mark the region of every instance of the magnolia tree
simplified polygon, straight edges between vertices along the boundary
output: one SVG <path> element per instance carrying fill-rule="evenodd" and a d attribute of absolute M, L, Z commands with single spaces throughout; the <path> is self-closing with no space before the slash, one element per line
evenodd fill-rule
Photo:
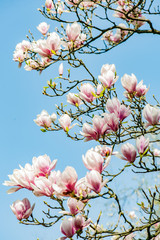
<path fill-rule="evenodd" d="M 82 157 L 83 163 L 88 170 L 84 177 L 79 178 L 75 169 L 71 166 L 67 166 L 63 172 L 55 169 L 57 160 L 51 161 L 48 155 L 33 157 L 32 164 L 28 163 L 23 167 L 14 170 L 12 175 L 9 175 L 9 181 L 5 181 L 4 185 L 12 187 L 7 192 L 12 193 L 24 188 L 31 192 L 36 196 L 46 196 L 45 204 L 49 211 L 43 211 L 45 217 L 40 221 L 34 215 L 34 205 L 31 205 L 28 199 L 18 200 L 11 205 L 11 209 L 21 223 L 28 225 L 41 225 L 45 227 L 51 227 L 59 222 L 60 226 L 59 239 L 113 239 L 156 239 L 160 239 L 159 213 L 160 193 L 152 178 L 152 189 L 146 183 L 136 189 L 127 198 L 131 200 L 130 211 L 126 211 L 123 198 L 119 197 L 118 190 L 112 187 L 114 183 L 129 167 L 137 178 L 145 173 L 148 179 L 154 172 L 157 176 L 160 169 L 159 165 L 160 151 L 156 147 L 160 130 L 160 104 L 155 97 L 155 105 L 149 104 L 145 97 L 150 87 L 143 85 L 143 81 L 138 81 L 134 74 L 125 74 L 119 77 L 114 64 L 103 63 L 98 76 L 94 76 L 82 57 L 88 54 L 102 54 L 118 46 L 136 33 L 141 34 L 145 33 L 160 34 L 160 30 L 154 27 L 153 16 L 160 14 L 159 8 L 154 0 L 75 0 L 57 1 L 47 0 L 39 11 L 43 16 L 51 21 L 51 26 L 44 22 L 40 23 L 37 28 L 40 33 L 40 39 L 36 40 L 31 32 L 27 39 L 17 44 L 13 58 L 21 67 L 23 63 L 26 71 L 36 70 L 41 72 L 59 61 L 59 76 L 55 76 L 54 81 L 49 80 L 43 90 L 43 94 L 50 97 L 59 97 L 66 95 L 67 106 L 63 103 L 56 105 L 55 113 L 50 115 L 46 110 L 42 110 L 34 121 L 40 127 L 42 132 L 55 131 L 64 131 L 68 137 L 75 141 L 97 141 L 97 146 L 88 150 Z M 108 218 L 101 220 L 102 209 L 97 209 L 97 219 L 92 219 L 90 212 L 98 198 L 104 204 L 112 204 L 111 210 L 113 214 L 112 221 Z M 116 168 L 116 172 L 108 168 L 114 158 L 124 163 L 122 169 Z M 77 76 L 77 80 L 71 78 L 72 68 L 80 68 L 85 77 Z M 120 96 L 116 88 L 117 81 L 121 81 L 125 96 Z M 53 33 L 52 21 L 57 23 L 57 27 Z M 63 61 L 68 66 L 68 70 L 63 71 Z M 136 204 L 136 212 L 131 208 Z M 49 205 L 47 198 L 51 201 Z"/>

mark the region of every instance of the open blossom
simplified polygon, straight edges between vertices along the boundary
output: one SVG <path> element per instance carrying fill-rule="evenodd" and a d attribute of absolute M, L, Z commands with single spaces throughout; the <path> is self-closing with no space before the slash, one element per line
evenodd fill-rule
<path fill-rule="evenodd" d="M 38 40 L 34 45 L 33 43 L 33 51 L 37 53 L 39 53 L 40 56 L 45 57 L 50 57 L 54 54 L 58 54 L 58 53 L 61 48 L 61 40 L 59 36 L 59 35 L 55 32 L 52 33 L 51 32 L 47 39 L 43 39 L 42 41 L 42 39 Z"/>
<path fill-rule="evenodd" d="M 127 144 L 123 144 L 121 148 L 121 153 L 122 151 L 123 156 L 119 157 L 122 159 L 131 162 L 129 163 L 133 163 L 136 159 L 136 155 L 137 155 L 135 147 L 131 144 L 129 143 L 125 143 Z"/>
<path fill-rule="evenodd" d="M 76 22 L 74 22 L 70 27 L 69 23 L 66 28 L 66 33 L 69 41 L 73 41 L 73 42 L 77 39 L 81 32 L 81 26 Z"/>
<path fill-rule="evenodd" d="M 98 76 L 99 81 L 106 87 L 109 88 L 111 88 L 112 84 L 113 86 L 114 84 L 118 79 L 118 77 L 115 77 L 115 73 L 113 71 L 109 70 L 103 73 L 103 74 Z"/>
<path fill-rule="evenodd" d="M 122 86 L 126 89 L 129 94 L 131 94 L 135 92 L 136 92 L 137 80 L 136 76 L 133 74 L 131 74 L 131 76 L 127 74 L 124 74 L 124 75 L 121 79 Z"/>
<path fill-rule="evenodd" d="M 136 89 L 136 96 L 139 97 L 146 95 L 147 91 L 148 93 L 149 87 L 147 89 L 146 85 L 143 85 L 143 80 L 142 80 L 137 84 Z"/>
<path fill-rule="evenodd" d="M 90 104 L 95 98 L 95 90 L 93 86 L 89 83 L 86 83 L 82 84 L 80 88 L 80 92 L 79 94 L 82 100 L 83 99 L 85 101 L 89 102 Z"/>
<path fill-rule="evenodd" d="M 76 231 L 81 230 L 89 225 L 91 221 L 90 219 L 86 220 L 85 219 L 82 215 L 79 215 L 75 217 L 74 220 L 74 226 L 76 230 Z"/>
<path fill-rule="evenodd" d="M 74 226 L 74 218 L 70 217 L 72 218 L 67 218 L 69 219 L 65 218 L 62 222 L 62 223 L 60 227 L 61 232 L 67 237 L 70 238 L 76 233 L 76 230 Z"/>
<path fill-rule="evenodd" d="M 75 187 L 75 192 L 76 196 L 80 197 L 81 198 L 86 198 L 89 194 L 91 191 L 91 190 L 88 186 L 88 181 L 87 183 L 86 177 L 84 177 L 80 179 L 76 182 Z M 88 199 L 84 200 L 87 201 L 87 200 Z"/>
<path fill-rule="evenodd" d="M 48 32 L 50 25 L 49 25 L 45 22 L 43 22 L 39 24 L 37 28 L 43 35 L 46 35 L 47 31 Z"/>
<path fill-rule="evenodd" d="M 20 220 L 29 218 L 30 214 L 31 215 L 34 208 L 35 204 L 33 204 L 32 208 L 31 205 L 28 199 L 26 198 L 25 197 L 22 201 L 20 200 L 16 200 L 10 207 L 13 212 L 16 216 L 18 220 Z"/>
<path fill-rule="evenodd" d="M 97 140 L 101 137 L 100 136 L 105 134 L 105 132 L 106 132 L 110 129 L 106 123 L 105 124 L 104 118 L 99 117 L 101 116 L 95 115 L 93 118 L 93 129 L 88 123 L 84 123 L 83 126 L 81 134 L 85 137 L 85 141 L 89 141 L 95 139 L 93 140 Z"/>
<path fill-rule="evenodd" d="M 68 166 L 68 168 L 67 166 L 63 172 L 62 172 L 60 180 L 62 182 L 59 182 L 59 186 L 61 189 L 62 194 L 65 195 L 74 191 L 76 182 L 77 182 L 78 177 L 76 171 L 73 167 Z"/>
<path fill-rule="evenodd" d="M 56 120 L 56 116 L 55 114 L 50 116 L 46 110 L 42 110 L 42 111 L 41 113 L 37 115 L 37 119 L 34 119 L 34 122 L 39 126 L 43 126 L 41 127 L 47 128 L 51 127 L 51 123 L 55 121 Z"/>
<path fill-rule="evenodd" d="M 16 46 L 16 50 L 23 50 L 23 52 L 26 52 L 31 49 L 31 43 L 29 41 L 23 40 L 23 41 L 17 44 Z"/>
<path fill-rule="evenodd" d="M 116 115 L 115 113 L 111 113 L 109 114 L 105 113 L 104 116 L 104 120 L 107 126 L 107 128 L 111 130 L 116 132 L 119 128 L 119 119 Z"/>
<path fill-rule="evenodd" d="M 28 53 L 23 51 L 22 49 L 17 49 L 19 50 L 15 50 L 13 56 L 13 60 L 17 62 L 21 63 L 28 57 Z"/>
<path fill-rule="evenodd" d="M 98 153 L 93 150 L 88 150 L 86 154 L 85 153 L 85 157 L 83 154 L 82 159 L 84 164 L 87 169 L 91 170 L 95 170 L 99 172 L 100 174 L 103 170 L 103 166 L 104 160 L 102 156 Z"/>
<path fill-rule="evenodd" d="M 122 121 L 127 117 L 130 115 L 131 111 L 128 106 L 127 108 L 123 103 L 122 105 L 118 99 L 114 97 L 115 98 L 109 99 L 107 101 L 106 106 L 107 110 L 111 113 L 115 113 L 115 115 L 120 119 L 118 120 Z"/>
<path fill-rule="evenodd" d="M 64 114 L 59 118 L 59 122 L 61 126 L 64 130 L 64 131 L 68 132 L 71 128 L 75 126 L 75 125 L 74 123 L 71 127 L 71 118 L 68 116 L 70 115 Z"/>
<path fill-rule="evenodd" d="M 27 59 L 29 60 L 25 61 L 26 64 L 24 68 L 26 71 L 30 71 L 36 69 L 38 69 L 39 65 L 40 64 L 36 61 L 32 59 Z"/>
<path fill-rule="evenodd" d="M 144 107 L 143 112 L 143 117 L 149 122 L 144 126 L 147 127 L 151 125 L 155 125 L 159 123 L 160 117 L 160 109 L 156 108 L 158 107 L 153 107 L 148 104 Z"/>
<path fill-rule="evenodd" d="M 45 155 L 37 157 L 38 158 L 34 157 L 33 157 L 32 161 L 32 165 L 35 172 L 35 175 L 38 176 L 49 176 L 51 172 L 55 167 L 57 162 L 57 160 L 53 160 L 53 162 L 51 162 L 50 158 L 45 153 Z"/>
<path fill-rule="evenodd" d="M 79 96 L 78 98 L 78 95 L 74 93 L 69 93 L 67 96 L 67 102 L 70 103 L 70 104 L 78 107 L 79 105 L 83 104 L 82 100 L 81 100 Z"/>
<path fill-rule="evenodd" d="M 83 43 L 86 39 L 86 34 L 81 33 L 81 27 L 79 23 L 75 22 L 74 23 L 70 25 L 68 24 L 66 28 L 66 33 L 67 37 L 66 41 L 63 41 L 62 44 L 66 49 L 75 48 L 79 48 Z"/>
<path fill-rule="evenodd" d="M 144 136 L 139 137 L 141 138 L 137 138 L 136 142 L 136 146 L 138 150 L 139 154 L 143 154 L 148 147 L 149 145 L 149 138 L 146 139 Z"/>
<path fill-rule="evenodd" d="M 54 193 L 53 183 L 50 176 L 48 177 L 50 178 L 48 178 L 41 176 L 36 178 L 35 177 L 34 184 L 32 184 L 33 192 L 35 196 L 44 196 L 51 197 Z M 54 173 L 53 171 L 52 174 Z"/>
<path fill-rule="evenodd" d="M 30 164 L 26 164 L 24 168 L 20 166 L 20 169 L 16 169 L 14 170 L 12 175 L 8 175 L 10 181 L 5 181 L 4 184 L 6 186 L 8 186 L 13 187 L 6 192 L 8 193 L 12 193 L 18 191 L 20 189 L 25 188 L 29 190 L 33 190 L 32 185 L 34 183 L 35 175 L 33 168 Z"/>
<path fill-rule="evenodd" d="M 104 145 L 100 146 L 102 145 L 98 145 L 94 148 L 94 152 L 95 151 L 102 155 L 103 157 L 107 157 L 111 155 L 114 155 L 118 152 L 111 152 L 113 151 L 112 148 L 113 147 L 109 147 L 106 145 Z"/>
<path fill-rule="evenodd" d="M 68 208 L 70 209 L 70 213 L 73 215 L 75 215 L 80 212 L 81 212 L 85 205 L 83 202 L 74 198 L 69 198 L 67 202 Z"/>
<path fill-rule="evenodd" d="M 86 180 L 88 183 L 88 187 L 92 190 L 97 193 L 100 193 L 102 188 L 103 186 L 104 188 L 104 184 L 105 186 L 108 180 L 107 179 L 104 181 L 102 181 L 102 177 L 100 173 L 99 172 L 95 170 L 90 170 L 92 171 L 88 172 L 87 171 Z"/>

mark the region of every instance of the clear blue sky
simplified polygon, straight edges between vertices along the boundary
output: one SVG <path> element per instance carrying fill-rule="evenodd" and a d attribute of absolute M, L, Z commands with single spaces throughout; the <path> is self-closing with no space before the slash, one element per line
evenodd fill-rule
<path fill-rule="evenodd" d="M 12 173 L 15 168 L 20 164 L 24 166 L 27 162 L 31 163 L 32 157 L 47 154 L 53 159 L 57 158 L 59 161 L 56 169 L 64 170 L 65 166 L 70 165 L 74 166 L 81 178 L 85 172 L 81 159 L 81 155 L 85 153 L 87 149 L 91 147 L 93 143 L 86 143 L 74 142 L 67 138 L 63 132 L 55 133 L 42 133 L 39 128 L 34 124 L 33 120 L 40 111 L 45 109 L 50 113 L 54 112 L 56 100 L 50 99 L 41 94 L 43 87 L 49 79 L 57 76 L 57 68 L 53 66 L 40 75 L 36 72 L 27 72 L 22 68 L 18 70 L 18 64 L 12 61 L 14 49 L 17 43 L 23 40 L 29 29 L 38 36 L 38 32 L 36 29 L 40 22 L 46 21 L 37 10 L 45 2 L 41 0 L 31 0 L 25 1 L 15 0 L 9 1 L 1 0 L 1 12 L 0 16 L 1 26 L 1 36 L 0 40 L 1 56 L 0 60 L 1 72 L 1 92 L 0 96 L 1 112 L 0 124 L 1 140 L 1 168 L 0 181 L 1 183 L 8 179 L 7 175 Z M 143 79 L 145 84 L 150 86 L 150 98 L 153 93 L 159 98 L 160 86 L 160 65 L 159 61 L 160 51 L 160 37 L 151 35 L 134 35 L 129 41 L 107 53 L 102 56 L 95 57 L 88 63 L 96 76 L 99 75 L 102 64 L 113 63 L 116 65 L 118 75 L 122 77 L 125 72 L 129 74 L 134 73 L 137 77 L 139 81 Z M 18 224 L 16 219 L 9 207 L 16 199 L 30 198 L 32 203 L 36 202 L 35 212 L 40 216 L 40 211 L 43 204 L 42 202 L 43 198 L 38 199 L 27 191 L 23 190 L 11 195 L 7 195 L 5 186 L 0 185 L 1 193 L 0 202 L 1 210 L 0 227 L 1 225 L 0 238 L 4 240 L 14 239 L 19 240 L 34 240 L 38 237 L 42 240 L 53 240 L 62 235 L 55 229 L 42 229 L 41 232 L 39 227 L 28 227 Z M 55 23 L 48 22 L 54 31 Z M 157 24 L 160 30 L 160 21 L 157 19 Z"/>

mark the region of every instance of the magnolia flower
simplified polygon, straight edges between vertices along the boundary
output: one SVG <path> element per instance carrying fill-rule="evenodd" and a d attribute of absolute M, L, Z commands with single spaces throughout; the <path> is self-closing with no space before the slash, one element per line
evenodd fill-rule
<path fill-rule="evenodd" d="M 20 169 L 16 169 L 14 170 L 12 175 L 8 175 L 10 181 L 5 181 L 3 184 L 6 186 L 8 186 L 13 187 L 6 192 L 9 193 L 9 194 L 17 191 L 22 188 L 25 188 L 29 190 L 33 190 L 32 185 L 33 183 L 34 185 L 35 173 L 33 168 L 30 164 L 26 164 L 24 168 L 20 166 Z"/>
<path fill-rule="evenodd" d="M 74 22 L 70 27 L 69 23 L 66 28 L 66 33 L 69 41 L 73 41 L 73 42 L 77 39 L 81 32 L 81 26 L 76 22 Z"/>
<path fill-rule="evenodd" d="M 159 123 L 160 117 L 160 109 L 156 108 L 158 107 L 153 107 L 148 104 L 144 107 L 143 112 L 143 116 L 148 122 L 149 123 L 145 124 L 145 127 L 147 127 L 151 125 L 155 125 Z"/>
<path fill-rule="evenodd" d="M 83 99 L 85 101 L 89 102 L 90 104 L 95 98 L 95 90 L 93 86 L 89 83 L 86 83 L 82 84 L 80 88 L 80 92 L 79 94 L 82 100 Z"/>
<path fill-rule="evenodd" d="M 137 138 L 136 142 L 136 146 L 139 153 L 139 154 L 143 154 L 148 147 L 149 145 L 149 138 L 146 139 L 144 136 L 139 137 L 141 138 Z"/>
<path fill-rule="evenodd" d="M 45 196 L 50 197 L 54 194 L 55 188 L 54 190 L 53 184 L 54 182 L 52 181 L 53 177 L 53 176 L 50 177 L 49 175 L 49 178 L 47 178 L 42 176 L 35 178 L 34 183 L 33 185 L 32 183 L 33 192 L 35 196 Z M 52 172 L 52 176 L 54 174 L 54 172 Z M 55 175 L 56 177 L 56 174 Z"/>
<path fill-rule="evenodd" d="M 46 154 L 42 156 L 37 157 L 39 158 L 33 157 L 32 162 L 33 165 L 32 165 L 35 172 L 36 176 L 46 176 L 50 175 L 52 169 L 53 170 L 55 168 L 57 161 L 58 160 L 54 160 L 52 163 L 49 157 L 49 156 L 46 155 Z"/>
<path fill-rule="evenodd" d="M 98 84 L 97 87 L 97 95 L 100 95 L 102 92 L 104 88 L 102 84 Z"/>
<path fill-rule="evenodd" d="M 103 186 L 105 186 L 108 180 L 106 179 L 103 183 L 102 179 L 102 176 L 101 175 L 98 171 L 94 170 L 90 170 L 92 171 L 88 172 L 87 171 L 86 180 L 88 183 L 88 187 L 92 190 L 97 193 L 100 193 Z"/>
<path fill-rule="evenodd" d="M 37 28 L 43 35 L 46 35 L 47 31 L 48 32 L 50 25 L 46 25 L 48 24 L 45 22 L 43 22 L 39 24 Z"/>
<path fill-rule="evenodd" d="M 91 221 L 90 219 L 86 220 L 85 219 L 82 215 L 79 215 L 75 217 L 74 220 L 74 226 L 76 230 L 76 231 L 81 230 L 89 225 Z"/>
<path fill-rule="evenodd" d="M 70 104 L 78 107 L 79 105 L 83 104 L 82 100 L 79 98 L 77 94 L 73 93 L 69 93 L 67 96 L 67 102 L 70 103 Z"/>
<path fill-rule="evenodd" d="M 133 163 L 136 159 L 136 155 L 137 155 L 135 147 L 131 144 L 129 143 L 125 143 L 127 144 L 123 144 L 121 148 L 121 153 L 122 151 L 123 156 L 119 157 L 122 159 L 131 162 L 129 163 Z"/>
<path fill-rule="evenodd" d="M 102 75 L 98 76 L 99 81 L 106 87 L 109 88 L 111 88 L 112 84 L 113 86 L 114 84 L 118 79 L 118 77 L 115 77 L 115 73 L 111 70 L 107 70 L 109 71 L 105 71 Z"/>
<path fill-rule="evenodd" d="M 124 75 L 121 79 L 122 86 L 126 89 L 129 94 L 131 94 L 135 92 L 136 92 L 137 80 L 136 76 L 133 74 L 131 74 L 131 76 L 127 74 L 124 74 Z"/>
<path fill-rule="evenodd" d="M 105 75 L 108 71 L 112 71 L 115 75 L 116 69 L 114 64 L 104 64 L 101 69 L 101 75 Z"/>
<path fill-rule="evenodd" d="M 82 198 L 86 198 L 89 194 L 91 191 L 91 190 L 88 185 L 88 183 L 86 179 L 86 177 L 84 177 L 80 179 L 76 182 L 75 187 L 75 193 L 78 197 Z M 87 200 L 88 199 L 83 200 L 86 202 Z"/>
<path fill-rule="evenodd" d="M 123 103 L 122 105 L 118 99 L 114 97 L 115 98 L 109 99 L 108 98 L 106 105 L 106 109 L 111 113 L 115 113 L 115 115 L 120 119 L 118 120 L 122 121 L 127 117 L 130 115 L 131 111 L 128 106 L 127 108 Z"/>
<path fill-rule="evenodd" d="M 32 208 L 31 205 L 28 199 L 26 198 L 25 197 L 22 201 L 20 200 L 16 200 L 10 207 L 13 212 L 16 216 L 18 220 L 27 219 L 28 219 L 30 215 L 31 215 L 34 208 L 35 204 L 33 204 Z"/>
<path fill-rule="evenodd" d="M 71 118 L 68 116 L 70 115 L 64 114 L 59 118 L 59 122 L 61 126 L 64 130 L 64 131 L 68 132 L 71 128 L 75 126 L 75 125 L 74 123 L 71 127 Z"/>
<path fill-rule="evenodd" d="M 148 93 L 149 87 L 147 89 L 146 85 L 143 85 L 143 80 L 142 80 L 137 84 L 136 89 L 136 96 L 139 97 L 146 95 L 147 91 Z"/>
<path fill-rule="evenodd" d="M 63 64 L 62 62 L 59 66 L 59 75 L 62 76 L 63 74 Z"/>
<path fill-rule="evenodd" d="M 45 3 L 46 8 L 48 8 L 50 10 L 54 8 L 54 5 L 52 0 L 46 0 Z"/>
<path fill-rule="evenodd" d="M 104 116 L 104 120 L 107 126 L 107 128 L 111 130 L 116 132 L 119 128 L 119 119 L 116 115 L 115 113 L 111 113 L 109 114 L 105 113 Z"/>
<path fill-rule="evenodd" d="M 33 51 L 37 53 L 39 53 L 40 56 L 45 57 L 49 57 L 49 58 L 54 54 L 58 54 L 58 53 L 61 48 L 61 40 L 59 36 L 56 32 L 53 32 L 52 34 L 51 32 L 47 39 L 39 40 L 33 45 Z"/>
<path fill-rule="evenodd" d="M 39 65 L 40 64 L 36 61 L 32 59 L 28 59 L 25 63 L 27 64 L 24 66 L 24 68 L 26 71 L 30 71 L 36 69 L 38 69 Z"/>
<path fill-rule="evenodd" d="M 68 167 L 70 166 L 66 167 L 62 174 L 61 173 L 61 178 L 62 190 L 63 194 L 66 194 L 74 191 L 75 185 L 77 181 L 78 177 L 76 171 L 73 167 Z"/>
<path fill-rule="evenodd" d="M 76 230 L 74 226 L 74 218 L 70 217 L 72 218 L 67 218 L 69 219 L 65 218 L 62 222 L 62 223 L 60 227 L 61 232 L 67 237 L 70 238 L 76 233 Z"/>
<path fill-rule="evenodd" d="M 72 215 L 76 215 L 77 213 L 81 212 L 85 205 L 83 202 L 74 198 L 69 198 L 67 202 L 67 205 L 70 210 L 70 212 Z"/>
<path fill-rule="evenodd" d="M 98 153 L 93 150 L 88 150 L 85 156 L 83 154 L 82 159 L 84 164 L 87 169 L 91 170 L 95 170 L 99 172 L 100 174 L 103 170 L 103 166 L 104 160 L 102 156 Z"/>
<path fill-rule="evenodd" d="M 37 115 L 37 119 L 34 119 L 34 122 L 39 126 L 43 126 L 41 127 L 47 128 L 51 127 L 52 119 L 51 117 L 46 110 L 42 110 L 42 112 L 41 113 Z"/>

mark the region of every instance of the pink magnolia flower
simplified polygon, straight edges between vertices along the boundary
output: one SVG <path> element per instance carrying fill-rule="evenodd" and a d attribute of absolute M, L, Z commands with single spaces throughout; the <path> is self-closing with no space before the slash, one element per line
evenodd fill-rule
<path fill-rule="evenodd" d="M 86 177 L 79 179 L 76 184 L 75 187 L 75 193 L 78 197 L 82 198 L 86 198 L 89 194 L 91 191 L 91 190 L 88 186 L 88 181 L 87 183 Z M 84 200 L 87 201 L 87 199 Z"/>
<path fill-rule="evenodd" d="M 139 153 L 139 154 L 143 154 L 148 147 L 149 145 L 149 138 L 146 139 L 143 135 L 139 138 L 137 138 L 136 142 L 136 146 Z"/>
<path fill-rule="evenodd" d="M 73 167 L 68 167 L 70 166 L 66 167 L 61 176 L 61 181 L 63 194 L 67 194 L 73 192 L 75 188 L 75 185 L 77 181 L 78 177 L 76 171 Z"/>
<path fill-rule="evenodd" d="M 94 170 L 89 171 L 91 172 L 87 172 L 86 179 L 86 180 L 88 183 L 88 187 L 92 190 L 97 193 L 100 193 L 102 188 L 103 186 L 104 188 L 104 184 L 105 186 L 108 180 L 106 179 L 103 183 L 102 178 L 101 174 L 98 171 Z"/>
<path fill-rule="evenodd" d="M 123 103 L 122 105 L 118 99 L 114 97 L 115 98 L 109 99 L 108 98 L 106 105 L 106 109 L 111 113 L 115 113 L 115 115 L 120 119 L 118 120 L 122 121 L 127 117 L 130 115 L 131 111 L 128 106 L 127 108 Z"/>
<path fill-rule="evenodd" d="M 8 175 L 10 181 L 5 181 L 4 184 L 6 186 L 10 186 L 13 187 L 6 192 L 9 193 L 9 194 L 17 191 L 22 188 L 25 188 L 29 190 L 33 190 L 32 185 L 34 182 L 35 177 L 35 173 L 32 166 L 30 164 L 26 164 L 24 168 L 20 166 L 20 169 L 16 169 L 14 170 L 12 175 Z"/>
<path fill-rule="evenodd" d="M 26 65 L 25 64 L 24 68 L 26 71 L 30 71 L 36 69 L 40 68 L 39 67 L 39 63 L 36 61 L 32 59 L 27 59 L 29 60 L 25 61 Z"/>
<path fill-rule="evenodd" d="M 46 110 L 42 110 L 42 112 L 41 113 L 37 115 L 37 119 L 34 119 L 34 122 L 39 126 L 43 126 L 41 127 L 47 128 L 51 127 L 52 119 L 51 117 Z"/>
<path fill-rule="evenodd" d="M 39 24 L 37 28 L 43 35 L 46 35 L 47 31 L 48 32 L 50 25 L 49 25 L 45 22 L 43 22 Z"/>
<path fill-rule="evenodd" d="M 104 120 L 108 128 L 109 129 L 116 132 L 119 128 L 119 119 L 116 115 L 115 113 L 111 113 L 109 114 L 105 113 L 104 116 Z"/>
<path fill-rule="evenodd" d="M 75 215 L 83 210 L 83 209 L 85 205 L 83 202 L 74 198 L 69 198 L 67 202 L 68 208 L 70 209 L 70 213 L 73 215 Z"/>
<path fill-rule="evenodd" d="M 74 226 L 76 230 L 76 231 L 81 230 L 89 225 L 91 221 L 91 219 L 85 220 L 85 218 L 81 215 L 79 215 L 75 217 L 74 220 Z"/>
<path fill-rule="evenodd" d="M 39 158 L 33 157 L 32 161 L 32 165 L 35 172 L 36 176 L 49 176 L 51 172 L 55 167 L 57 162 L 57 160 L 54 160 L 52 163 L 49 157 L 49 156 L 46 155 L 46 154 L 42 156 L 37 157 Z"/>
<path fill-rule="evenodd" d="M 101 75 L 98 76 L 99 81 L 106 87 L 109 88 L 111 88 L 112 84 L 113 86 L 114 84 L 118 79 L 118 77 L 115 77 L 115 73 L 111 70 L 107 70 L 109 71 L 106 71 Z"/>
<path fill-rule="evenodd" d="M 102 155 L 100 156 L 107 157 L 111 155 L 115 155 L 115 152 L 112 152 L 112 147 L 109 147 L 105 145 L 101 146 L 102 145 L 97 145 L 94 150 L 95 151 L 99 153 L 100 154 Z"/>
<path fill-rule="evenodd" d="M 121 79 L 122 86 L 126 89 L 129 94 L 131 94 L 135 92 L 136 92 L 137 80 L 136 76 L 133 74 L 131 74 L 131 76 L 127 74 L 124 74 L 124 75 Z"/>
<path fill-rule="evenodd" d="M 79 105 L 83 104 L 82 100 L 79 98 L 77 94 L 73 93 L 69 93 L 67 96 L 67 102 L 70 103 L 70 104 L 78 107 Z"/>
<path fill-rule="evenodd" d="M 82 128 L 82 132 L 80 132 L 83 137 L 84 135 L 85 139 L 84 141 L 97 140 L 99 139 L 99 136 L 95 129 L 94 129 L 89 125 L 91 124 L 85 123 L 84 123 Z"/>
<path fill-rule="evenodd" d="M 69 219 L 65 218 L 62 222 L 62 223 L 60 227 L 60 229 L 63 235 L 64 234 L 66 237 L 71 238 L 76 232 L 76 230 L 74 226 L 74 218 L 70 217 L 72 218 L 67 218 Z"/>
<path fill-rule="evenodd" d="M 85 101 L 89 102 L 90 104 L 95 98 L 95 90 L 93 86 L 89 83 L 86 83 L 82 84 L 80 88 L 80 92 L 79 94 L 82 100 L 83 99 Z"/>
<path fill-rule="evenodd" d="M 26 198 L 25 197 L 22 201 L 20 200 L 16 200 L 10 207 L 13 212 L 16 216 L 18 220 L 27 219 L 28 219 L 30 215 L 31 215 L 34 208 L 35 204 L 33 204 L 32 208 L 31 205 L 28 199 Z"/>
<path fill-rule="evenodd" d="M 19 49 L 17 50 L 15 50 L 13 56 L 13 60 L 17 62 L 21 63 L 28 57 L 28 53 L 26 52 L 23 51 L 25 50 Z"/>
<path fill-rule="evenodd" d="M 50 9 L 50 10 L 54 8 L 54 5 L 52 0 L 46 0 L 45 3 L 46 8 Z"/>
<path fill-rule="evenodd" d="M 40 56 L 45 57 L 49 57 L 49 58 L 54 54 L 58 54 L 58 53 L 61 48 L 61 40 L 57 33 L 55 32 L 51 33 L 50 34 L 46 40 L 41 40 L 41 39 L 36 42 L 33 46 L 33 52 L 39 53 Z"/>
<path fill-rule="evenodd" d="M 146 95 L 147 91 L 148 93 L 149 87 L 147 89 L 146 85 L 143 85 L 143 80 L 142 80 L 137 84 L 136 89 L 136 96 L 139 97 Z"/>
<path fill-rule="evenodd" d="M 121 158 L 122 159 L 131 162 L 129 163 L 133 163 L 136 159 L 136 155 L 137 155 L 135 147 L 131 144 L 129 143 L 125 143 L 127 144 L 123 144 L 121 148 L 121 151 L 123 155 Z"/>
<path fill-rule="evenodd" d="M 151 125 L 155 125 L 159 123 L 160 117 L 160 109 L 159 109 L 155 107 L 153 107 L 148 104 L 144 107 L 143 112 L 143 116 L 148 122 L 149 123 L 145 124 L 145 127 L 147 127 Z"/>
<path fill-rule="evenodd" d="M 64 130 L 64 131 L 68 132 L 71 128 L 75 126 L 75 125 L 74 123 L 71 127 L 71 118 L 68 116 L 70 115 L 64 114 L 59 118 L 59 122 L 61 126 Z"/>
<path fill-rule="evenodd" d="M 102 76 L 106 74 L 107 74 L 108 71 L 112 71 L 115 75 L 116 71 L 116 69 L 114 64 L 104 64 L 101 69 L 101 74 Z"/>
<path fill-rule="evenodd" d="M 55 190 L 53 186 L 54 183 L 53 178 L 53 174 L 56 178 L 56 172 L 54 172 L 56 171 L 52 172 L 52 175 L 51 175 L 47 178 L 43 176 L 42 176 L 35 178 L 34 183 L 33 185 L 32 183 L 33 192 L 35 196 L 44 196 L 51 197 L 55 192 Z"/>
<path fill-rule="evenodd" d="M 86 154 L 85 153 L 85 157 L 83 154 L 82 159 L 84 164 L 87 169 L 91 170 L 95 170 L 99 172 L 100 174 L 103 170 L 103 166 L 104 160 L 102 156 L 98 153 L 93 150 L 88 150 Z"/>
<path fill-rule="evenodd" d="M 31 43 L 29 41 L 23 40 L 23 41 L 17 44 L 16 46 L 16 50 L 23 50 L 23 52 L 26 52 L 31 49 Z"/>
<path fill-rule="evenodd" d="M 77 39 L 81 32 L 81 28 L 80 24 L 79 24 L 76 22 L 74 22 L 70 27 L 69 23 L 66 28 L 66 33 L 68 37 L 69 42 L 70 41 L 74 41 L 73 42 Z"/>
<path fill-rule="evenodd" d="M 62 62 L 59 66 L 59 75 L 62 76 L 63 74 L 63 64 Z"/>

